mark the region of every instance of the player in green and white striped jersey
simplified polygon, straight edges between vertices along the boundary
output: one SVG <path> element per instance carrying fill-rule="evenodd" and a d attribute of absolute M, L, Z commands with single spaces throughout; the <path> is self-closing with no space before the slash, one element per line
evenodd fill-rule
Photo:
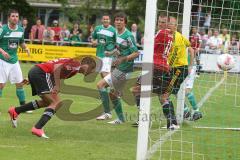
<path fill-rule="evenodd" d="M 12 83 L 10 84 L 16 84 L 16 94 L 19 100 L 20 104 L 21 105 L 25 103 L 25 93 L 23 89 L 23 77 L 21 69 L 18 60 L 17 51 L 19 44 L 29 54 L 29 50 L 26 46 L 24 42 L 24 29 L 18 25 L 19 18 L 19 14 L 18 11 L 14 10 L 10 10 L 8 14 L 8 24 L 3 25 L 0 29 L 0 97 L 2 97 L 2 92 L 5 85 L 8 80 Z"/>
<path fill-rule="evenodd" d="M 120 124 L 124 122 L 125 120 L 122 109 L 122 105 L 120 99 L 121 92 L 130 74 L 133 70 L 134 59 L 139 56 L 139 53 L 133 36 L 131 32 L 125 27 L 127 23 L 127 18 L 125 14 L 123 13 L 117 13 L 114 19 L 117 34 L 116 41 L 117 49 L 119 50 L 120 54 L 117 58 L 117 59 L 113 61 L 113 65 L 115 66 L 115 69 L 100 81 L 98 82 L 97 86 L 99 90 L 100 91 L 107 86 L 109 86 L 112 88 L 112 92 L 110 93 L 110 97 L 117 115 L 117 119 L 107 123 L 114 124 Z"/>
<path fill-rule="evenodd" d="M 108 15 L 103 15 L 102 20 L 102 25 L 96 26 L 94 31 L 92 35 L 92 44 L 97 46 L 97 51 L 96 55 L 102 60 L 102 64 L 100 72 L 101 73 L 101 77 L 103 78 L 111 72 L 112 62 L 113 58 L 112 55 L 107 55 L 106 53 L 112 52 L 115 48 L 116 36 L 116 31 L 114 27 L 110 25 L 110 16 Z M 111 119 L 112 117 L 110 110 L 108 92 L 109 92 L 107 88 L 104 88 L 99 91 L 103 105 L 104 109 L 104 113 L 96 118 L 98 120 L 102 120 Z"/>

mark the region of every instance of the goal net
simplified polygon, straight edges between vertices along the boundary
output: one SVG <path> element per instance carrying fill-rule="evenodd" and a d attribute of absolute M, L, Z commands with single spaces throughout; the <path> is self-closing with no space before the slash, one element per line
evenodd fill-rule
<path fill-rule="evenodd" d="M 150 116 L 149 127 L 145 122 L 141 122 L 141 113 L 140 114 L 140 123 L 138 133 L 137 159 L 170 160 L 204 160 L 223 159 L 225 160 L 240 159 L 239 149 L 240 143 L 240 127 L 239 123 L 240 107 L 240 79 L 239 75 L 240 71 L 239 39 L 240 33 L 240 0 L 158 0 L 155 18 L 150 19 L 157 25 L 158 16 L 161 15 L 173 16 L 177 18 L 179 32 L 189 39 L 193 32 L 193 28 L 195 28 L 200 38 L 199 54 L 195 61 L 197 73 L 194 77 L 194 84 L 191 93 L 195 96 L 195 106 L 185 91 L 186 84 L 183 85 L 177 96 L 171 96 L 180 125 L 180 129 L 170 130 L 166 130 L 166 120 L 163 114 L 161 105 L 157 96 L 151 96 L 151 103 L 148 104 L 146 99 L 141 100 L 141 112 L 146 113 Z M 226 72 L 219 69 L 217 65 L 217 59 L 222 54 L 230 54 L 234 57 L 235 63 L 234 68 Z M 193 117 L 196 110 L 203 116 L 196 120 Z M 146 24 L 148 21 L 148 17 L 153 11 L 149 10 L 147 4 L 146 15 Z M 187 106 L 190 113 L 190 117 L 184 118 Z M 146 40 L 144 47 L 150 47 L 147 45 L 153 45 L 150 41 Z M 144 24 L 151 30 L 152 25 Z M 154 6 L 154 1 L 146 1 Z M 143 59 L 149 60 L 146 55 Z M 149 113 L 147 108 L 150 106 Z M 212 45 L 216 45 L 215 49 Z M 146 135 L 148 137 L 145 142 Z"/>

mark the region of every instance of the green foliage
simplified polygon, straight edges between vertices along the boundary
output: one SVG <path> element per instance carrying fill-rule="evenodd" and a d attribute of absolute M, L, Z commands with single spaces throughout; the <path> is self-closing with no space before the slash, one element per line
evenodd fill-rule
<path fill-rule="evenodd" d="M 20 17 L 25 17 L 31 21 L 31 20 L 35 18 L 35 14 L 36 12 L 34 8 L 32 8 L 26 0 L 0 0 L 0 12 L 7 13 L 9 9 L 14 9 L 18 10 L 18 11 L 20 15 Z"/>

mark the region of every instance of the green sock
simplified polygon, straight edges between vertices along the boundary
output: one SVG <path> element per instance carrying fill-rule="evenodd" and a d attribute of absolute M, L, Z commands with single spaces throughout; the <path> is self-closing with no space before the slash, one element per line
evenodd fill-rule
<path fill-rule="evenodd" d="M 122 106 L 120 98 L 116 98 L 118 99 L 112 100 L 112 102 L 114 106 L 115 111 L 117 115 L 117 116 L 119 119 L 120 120 L 123 122 L 125 121 L 124 114 L 123 116 Z"/>
<path fill-rule="evenodd" d="M 104 108 L 104 112 L 106 113 L 110 113 L 109 98 L 107 90 L 104 88 L 105 89 L 100 89 L 99 91 L 102 103 Z"/>
<path fill-rule="evenodd" d="M 0 97 L 2 97 L 2 89 L 0 89 Z"/>
<path fill-rule="evenodd" d="M 20 105 L 26 104 L 25 103 L 25 93 L 23 88 L 17 88 L 16 90 L 16 94 L 19 100 Z"/>
<path fill-rule="evenodd" d="M 194 96 L 193 92 L 191 92 L 187 94 L 187 99 L 188 97 L 189 102 L 191 105 L 193 110 L 198 110 L 197 104 Z"/>

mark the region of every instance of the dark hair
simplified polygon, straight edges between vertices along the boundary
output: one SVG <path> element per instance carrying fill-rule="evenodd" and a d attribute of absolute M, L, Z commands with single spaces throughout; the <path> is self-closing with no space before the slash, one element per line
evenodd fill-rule
<path fill-rule="evenodd" d="M 127 15 L 123 12 L 119 12 L 115 14 L 114 20 L 114 22 L 116 18 L 124 18 L 125 24 L 127 24 Z"/>
<path fill-rule="evenodd" d="M 95 60 L 91 57 L 85 57 L 81 60 L 81 64 L 87 64 L 93 69 L 95 69 L 96 68 L 96 64 Z"/>
<path fill-rule="evenodd" d="M 18 11 L 14 9 L 10 9 L 8 12 L 8 17 L 10 17 L 12 13 L 18 13 L 19 15 L 19 12 Z"/>
<path fill-rule="evenodd" d="M 108 13 L 104 13 L 103 12 L 102 17 L 107 16 L 110 18 L 110 15 Z"/>

